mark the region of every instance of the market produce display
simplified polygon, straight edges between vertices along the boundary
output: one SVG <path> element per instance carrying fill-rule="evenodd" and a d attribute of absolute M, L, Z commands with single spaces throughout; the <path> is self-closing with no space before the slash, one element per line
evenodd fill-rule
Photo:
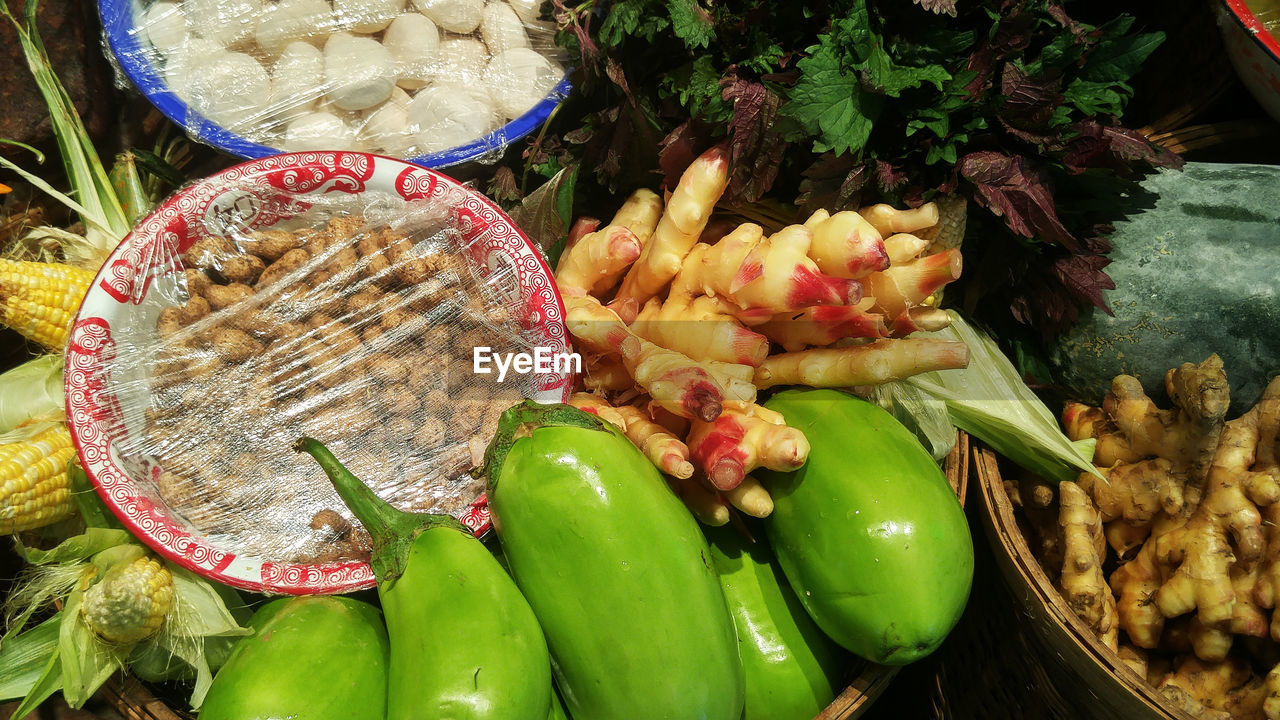
<path fill-rule="evenodd" d="M 563 78 L 565 54 L 552 43 L 553 28 L 538 19 L 539 6 L 528 2 L 482 2 L 478 0 L 389 1 L 257 0 L 158 0 L 143 5 L 131 24 L 114 13 L 132 14 L 129 4 L 105 4 L 108 27 L 126 26 L 132 47 L 115 38 L 117 58 L 127 66 L 144 65 L 196 115 L 180 119 L 195 128 L 203 117 L 251 142 L 284 151 L 327 150 L 364 150 L 403 158 L 434 154 L 489 137 L 485 146 L 497 150 L 509 141 L 499 130 L 543 100 Z"/>
<path fill-rule="evenodd" d="M 964 343 L 903 337 L 915 331 L 940 329 L 951 322 L 945 312 L 928 304 L 929 297 L 960 275 L 962 256 L 940 224 L 937 204 L 904 211 L 882 205 L 832 215 L 819 210 L 805 224 L 786 226 L 767 236 L 761 225 L 713 221 L 713 209 L 730 180 L 728 152 L 718 145 L 692 161 L 665 203 L 652 191 L 635 191 L 606 226 L 588 217 L 576 222 L 557 266 L 556 280 L 565 302 L 568 329 L 585 360 L 585 389 L 570 402 L 619 426 L 669 477 L 683 499 L 703 522 L 713 525 L 728 523 L 730 504 L 752 515 L 767 516 L 772 506 L 758 482 L 747 474 L 758 469 L 792 471 L 804 465 L 810 443 L 777 413 L 757 403 L 757 391 L 787 384 L 845 388 L 880 384 L 928 371 L 965 367 L 969 356 Z"/>
<path fill-rule="evenodd" d="M 371 536 L 374 548 L 371 561 L 378 579 L 378 592 L 391 640 L 386 687 L 386 719 L 413 720 L 424 717 L 487 718 L 499 713 L 506 717 L 543 720 L 551 708 L 551 676 L 546 641 L 532 610 L 499 562 L 466 527 L 447 514 L 415 515 L 395 510 L 346 469 L 322 444 L 305 437 L 294 446 L 317 460 L 345 502 Z M 468 629 L 465 643 L 439 628 Z"/>
<path fill-rule="evenodd" d="M 1278 635 L 1267 614 L 1276 602 L 1271 579 L 1275 555 L 1272 524 L 1280 493 L 1277 435 L 1280 430 L 1280 380 L 1272 380 L 1253 409 L 1228 421 L 1231 392 L 1221 359 L 1214 354 L 1199 364 L 1185 363 L 1165 373 L 1165 389 L 1174 407 L 1160 409 L 1133 376 L 1117 375 L 1100 407 L 1068 402 L 1062 420 L 1070 438 L 1096 442 L 1094 461 L 1103 475 L 1082 474 L 1078 480 L 1051 485 L 1031 475 L 1006 482 L 1006 490 L 1025 516 L 1027 536 L 1048 575 L 1056 580 L 1068 604 L 1103 643 L 1174 705 L 1199 718 L 1274 718 L 1280 710 L 1271 699 Z"/>

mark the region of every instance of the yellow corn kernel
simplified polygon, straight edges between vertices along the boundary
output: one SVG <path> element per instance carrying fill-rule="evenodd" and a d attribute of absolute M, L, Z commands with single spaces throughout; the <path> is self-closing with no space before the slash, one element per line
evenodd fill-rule
<path fill-rule="evenodd" d="M 158 631 L 173 605 L 174 589 L 171 573 L 153 557 L 145 556 L 117 565 L 108 570 L 102 579 L 87 590 L 81 608 L 82 616 L 89 628 L 104 641 L 115 644 L 135 643 L 149 638 Z"/>
<path fill-rule="evenodd" d="M 64 264 L 5 260 L 0 260 L 0 321 L 26 337 L 52 350 L 63 350 L 73 318 L 94 276 L 92 272 Z"/>
<path fill-rule="evenodd" d="M 0 445 L 0 534 L 19 532 L 44 526 L 69 517 L 73 510 L 69 487 L 67 465 L 75 453 L 67 426 L 61 423 L 23 441 Z"/>

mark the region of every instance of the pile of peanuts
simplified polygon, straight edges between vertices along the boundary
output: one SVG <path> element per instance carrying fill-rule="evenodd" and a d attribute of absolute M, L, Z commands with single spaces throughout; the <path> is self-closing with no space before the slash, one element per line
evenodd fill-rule
<path fill-rule="evenodd" d="M 409 234 L 352 214 L 335 217 L 319 229 L 273 230 L 205 237 L 181 257 L 185 302 L 159 311 L 144 427 L 126 450 L 158 466 L 156 489 L 167 505 L 193 527 L 233 551 L 282 562 L 316 562 L 367 558 L 368 538 L 349 516 L 318 466 L 290 450 L 301 434 L 319 439 L 384 498 L 403 509 L 457 514 L 483 490 L 467 471 L 475 466 L 500 414 L 529 391 L 514 379 L 502 383 L 471 373 L 472 348 L 483 344 L 505 353 L 519 348 L 521 330 L 505 305 L 475 277 L 449 227 Z"/>

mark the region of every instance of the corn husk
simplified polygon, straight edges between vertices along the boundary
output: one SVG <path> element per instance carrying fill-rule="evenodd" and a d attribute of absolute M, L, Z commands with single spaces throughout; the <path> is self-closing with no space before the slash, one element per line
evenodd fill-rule
<path fill-rule="evenodd" d="M 26 439 L 48 427 L 47 422 L 63 421 L 65 413 L 63 382 L 63 357 L 56 355 L 45 355 L 27 362 L 0 375 L 0 443 L 14 442 Z M 44 422 L 44 427 L 33 430 L 31 426 Z M 21 432 L 13 433 L 22 425 Z"/>
<path fill-rule="evenodd" d="M 914 335 L 966 342 L 970 350 L 970 363 L 965 369 L 928 372 L 909 378 L 904 382 L 945 403 L 949 417 L 956 426 L 981 440 L 1002 455 L 1027 470 L 1054 481 L 1073 480 L 1083 471 L 1102 477 L 1091 462 L 1094 441 L 1071 442 L 1061 431 L 1057 418 L 1025 384 L 1015 368 L 990 336 L 971 326 L 953 311 L 949 311 L 951 326 L 939 331 Z"/>

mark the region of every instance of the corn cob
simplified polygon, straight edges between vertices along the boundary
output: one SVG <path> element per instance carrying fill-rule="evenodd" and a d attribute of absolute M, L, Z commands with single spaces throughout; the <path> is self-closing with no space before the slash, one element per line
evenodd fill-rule
<path fill-rule="evenodd" d="M 0 303 L 2 310 L 0 321 L 29 339 L 51 350 L 59 351 L 63 349 L 74 316 L 94 276 L 92 272 L 61 263 L 49 263 L 0 259 Z"/>
<path fill-rule="evenodd" d="M 116 644 L 134 643 L 147 639 L 158 631 L 173 604 L 174 588 L 171 573 L 152 557 L 145 556 L 118 564 L 108 570 L 102 579 L 87 590 L 81 608 L 83 617 L 90 630 L 106 642 Z"/>
<path fill-rule="evenodd" d="M 74 455 L 69 432 L 65 424 L 60 423 L 27 440 L 0 445 L 0 533 L 6 534 L 42 527 L 70 516 L 73 510 L 69 488 L 67 465 Z"/>

